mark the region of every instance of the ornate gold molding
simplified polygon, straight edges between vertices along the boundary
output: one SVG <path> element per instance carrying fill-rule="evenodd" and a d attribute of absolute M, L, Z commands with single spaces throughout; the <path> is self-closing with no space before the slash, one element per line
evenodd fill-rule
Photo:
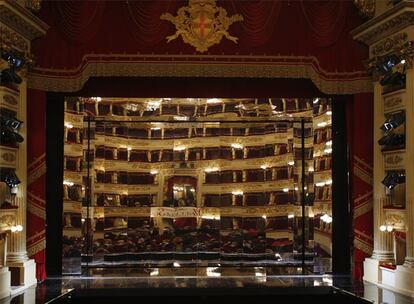
<path fill-rule="evenodd" d="M 235 22 L 244 20 L 242 16 L 237 14 L 230 17 L 227 16 L 227 12 L 224 8 L 216 6 L 216 0 L 189 0 L 189 5 L 180 8 L 177 12 L 177 16 L 174 16 L 169 13 L 164 13 L 159 19 L 169 21 L 175 25 L 176 33 L 170 36 L 166 37 L 168 43 L 169 42 L 181 36 L 184 42 L 191 45 L 196 48 L 196 50 L 202 53 L 207 51 L 209 47 L 220 43 L 223 37 L 235 43 L 237 43 L 238 38 L 230 35 L 228 31 L 229 27 Z"/>
<path fill-rule="evenodd" d="M 362 17 L 370 18 L 374 17 L 375 13 L 376 5 L 376 0 L 354 0 L 354 3 L 357 8 L 359 11 L 360 15 L 364 16 Z"/>
<path fill-rule="evenodd" d="M 24 5 L 32 11 L 36 13 L 40 12 L 42 0 L 26 0 Z"/>
<path fill-rule="evenodd" d="M 83 57 L 82 64 L 73 69 L 57 69 L 35 68 L 30 71 L 28 84 L 30 88 L 47 91 L 70 92 L 79 91 L 90 77 L 191 77 L 204 78 L 208 77 L 219 78 L 257 78 L 270 79 L 277 78 L 300 79 L 310 79 L 325 94 L 352 94 L 366 92 L 372 92 L 373 88 L 371 80 L 364 71 L 348 72 L 332 72 L 324 70 L 320 65 L 316 57 L 308 56 L 268 56 L 234 55 L 162 55 L 140 54 L 136 55 L 114 54 L 110 55 L 98 54 L 91 54 Z"/>

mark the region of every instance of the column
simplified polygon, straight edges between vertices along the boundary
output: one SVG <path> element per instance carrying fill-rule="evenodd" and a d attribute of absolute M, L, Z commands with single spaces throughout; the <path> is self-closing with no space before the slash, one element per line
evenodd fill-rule
<path fill-rule="evenodd" d="M 373 191 L 374 195 L 373 200 L 373 212 L 374 216 L 373 220 L 374 242 L 374 250 L 372 256 L 373 259 L 384 261 L 393 261 L 394 257 L 392 245 L 391 233 L 382 232 L 378 229 L 381 225 L 385 225 L 385 219 L 383 207 L 386 199 L 384 186 L 381 182 L 385 175 L 383 153 L 382 155 L 381 147 L 378 143 L 378 140 L 383 136 L 380 127 L 384 121 L 382 93 L 382 87 L 379 82 L 375 82 L 374 87 L 374 140 L 373 145 L 374 149 L 373 172 Z"/>
<path fill-rule="evenodd" d="M 15 203 L 18 207 L 17 211 L 16 224 L 24 227 L 23 232 L 12 233 L 8 244 L 7 263 L 13 275 L 18 277 L 20 285 L 30 286 L 37 283 L 36 278 L 36 265 L 34 260 L 29 260 L 26 248 L 26 227 L 27 192 L 27 114 L 26 116 L 27 84 L 25 79 L 20 85 L 20 97 L 19 104 L 18 119 L 24 122 L 18 132 L 24 137 L 24 142 L 19 144 L 18 155 L 17 160 L 16 173 L 22 183 L 18 187 L 15 199 Z"/>
<path fill-rule="evenodd" d="M 414 70 L 412 64 L 409 64 L 406 74 L 406 136 L 405 134 L 406 142 L 405 164 L 406 184 L 406 208 L 405 216 L 406 226 L 406 255 L 404 265 L 411 268 L 414 268 L 414 251 L 413 247 L 414 239 L 414 214 L 413 216 L 414 208 L 414 190 L 412 186 L 414 182 L 414 115 Z"/>

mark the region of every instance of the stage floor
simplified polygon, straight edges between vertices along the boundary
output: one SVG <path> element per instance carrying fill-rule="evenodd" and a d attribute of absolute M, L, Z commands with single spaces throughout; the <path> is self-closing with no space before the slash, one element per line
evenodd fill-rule
<path fill-rule="evenodd" d="M 254 299 L 267 301 L 277 296 L 283 300 L 303 303 L 303 299 L 320 301 L 318 303 L 392 303 L 399 304 L 414 303 L 411 298 L 403 296 L 367 283 L 356 282 L 347 276 L 315 275 L 302 276 L 298 275 L 262 275 L 259 271 L 253 276 L 248 271 L 236 276 L 218 276 L 204 277 L 184 275 L 165 276 L 155 275 L 143 275 L 130 269 L 126 272 L 126 269 L 96 270 L 92 275 L 55 277 L 49 278 L 44 282 L 36 287 L 29 288 L 25 292 L 10 299 L 0 300 L 0 304 L 19 303 L 19 304 L 32 303 L 117 303 L 133 301 L 139 298 L 143 299 L 166 297 L 163 301 L 184 303 L 198 301 L 206 303 L 208 298 L 212 302 L 216 301 L 225 303 L 224 299 Z"/>

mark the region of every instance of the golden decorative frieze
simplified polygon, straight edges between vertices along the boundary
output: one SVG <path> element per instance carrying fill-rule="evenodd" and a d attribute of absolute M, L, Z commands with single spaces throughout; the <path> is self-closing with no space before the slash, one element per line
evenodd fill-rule
<path fill-rule="evenodd" d="M 28 8 L 32 11 L 36 13 L 40 12 L 42 0 L 25 0 L 25 6 Z"/>
<path fill-rule="evenodd" d="M 189 163 L 194 164 L 194 168 L 175 168 L 173 167 L 176 162 L 159 162 L 153 163 L 135 162 L 131 162 L 119 160 L 108 160 L 95 158 L 94 163 L 94 169 L 101 171 L 115 171 L 138 172 L 148 172 L 152 169 L 162 170 L 164 175 L 168 173 L 164 170 L 170 170 L 175 174 L 181 170 L 188 170 L 195 173 L 197 169 L 202 169 L 214 167 L 218 167 L 221 171 L 232 170 L 235 168 L 241 169 L 257 169 L 265 164 L 269 167 L 285 167 L 289 161 L 293 160 L 293 156 L 290 152 L 289 154 L 259 158 L 244 159 L 226 160 L 204 160 L 190 161 Z M 68 173 L 72 171 L 64 171 Z"/>
<path fill-rule="evenodd" d="M 7 231 L 11 229 L 11 227 L 15 225 L 16 224 L 17 208 L 15 209 L 0 209 L 0 232 Z"/>
<path fill-rule="evenodd" d="M 19 34 L 19 36 L 22 36 L 29 40 L 35 39 L 45 35 L 48 29 L 48 25 L 18 3 L 18 1 L 10 0 L 4 0 L 0 2 L 0 21 L 5 24 L 9 27 L 15 29 Z M 23 50 L 28 51 L 29 47 Z M 39 1 L 37 0 L 27 0 L 30 1 Z"/>
<path fill-rule="evenodd" d="M 216 6 L 216 0 L 189 0 L 189 5 L 180 8 L 177 12 L 177 16 L 167 13 L 162 14 L 160 18 L 163 20 L 169 21 L 175 25 L 176 30 L 175 34 L 167 37 L 167 42 L 174 40 L 181 36 L 184 42 L 193 46 L 200 52 L 205 52 L 212 46 L 220 43 L 223 37 L 235 43 L 237 43 L 238 38 L 230 35 L 228 31 L 230 26 L 235 22 L 244 20 L 242 16 L 237 14 L 230 17 L 227 16 L 227 12 L 224 8 Z"/>
<path fill-rule="evenodd" d="M 384 100 L 384 112 L 386 113 L 402 109 L 404 108 L 405 104 L 404 100 L 402 95 L 394 95 L 393 93 L 393 95 L 385 97 Z"/>
<path fill-rule="evenodd" d="M 381 56 L 399 48 L 407 41 L 408 37 L 407 33 L 403 32 L 402 32 L 387 38 L 373 46 L 372 51 L 373 56 Z"/>
<path fill-rule="evenodd" d="M 28 41 L 21 36 L 19 34 L 5 26 L 0 26 L 0 33 L 1 39 L 0 44 L 1 42 L 1 47 L 7 49 L 14 49 L 24 53 L 24 54 L 28 54 L 29 50 L 29 45 Z"/>
<path fill-rule="evenodd" d="M 394 226 L 395 229 L 405 229 L 405 211 L 403 210 L 392 210 L 388 209 L 385 213 L 385 221 L 387 225 L 391 225 Z"/>
<path fill-rule="evenodd" d="M 11 148 L 3 146 L 0 146 L 0 167 L 2 167 L 15 168 L 17 164 L 17 149 L 15 148 Z"/>
<path fill-rule="evenodd" d="M 384 153 L 385 169 L 403 169 L 405 165 L 405 154 L 402 150 L 402 152 L 396 152 L 388 153 L 390 152 Z"/>

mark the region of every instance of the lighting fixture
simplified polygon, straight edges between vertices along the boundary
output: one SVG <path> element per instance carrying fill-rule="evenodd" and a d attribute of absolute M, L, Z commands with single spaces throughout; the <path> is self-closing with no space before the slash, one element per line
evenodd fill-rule
<path fill-rule="evenodd" d="M 5 175 L 3 179 L 4 179 L 4 181 L 10 189 L 12 189 L 18 186 L 21 182 L 16 174 L 14 170 L 9 170 Z"/>
<path fill-rule="evenodd" d="M 130 151 L 132 150 L 132 147 L 127 147 L 127 150 Z"/>
<path fill-rule="evenodd" d="M 96 102 L 101 102 L 102 100 L 102 98 L 100 97 L 91 97 L 92 100 Z"/>
<path fill-rule="evenodd" d="M 230 145 L 232 146 L 231 147 L 235 149 L 243 149 L 243 145 L 238 143 L 234 143 Z"/>
<path fill-rule="evenodd" d="M 173 262 L 173 266 L 177 268 L 182 266 L 177 262 Z"/>
<path fill-rule="evenodd" d="M 219 168 L 217 167 L 207 167 L 209 168 L 205 168 L 204 170 L 207 174 L 208 173 L 219 171 Z"/>
<path fill-rule="evenodd" d="M 317 104 L 318 103 L 320 99 L 319 98 L 315 98 L 313 101 L 313 104 Z"/>
<path fill-rule="evenodd" d="M 149 111 L 154 111 L 158 109 L 160 107 L 162 100 L 151 100 L 146 103 L 146 110 Z"/>
<path fill-rule="evenodd" d="M 1 58 L 8 62 L 9 66 L 9 67 L 5 69 L 0 72 L 0 82 L 3 83 L 12 83 L 19 84 L 22 82 L 22 78 L 16 73 L 16 71 L 24 66 L 25 62 L 23 56 L 19 55 L 18 52 L 6 52 L 2 50 L 1 53 Z"/>
<path fill-rule="evenodd" d="M 15 145 L 15 144 L 23 142 L 23 137 L 17 132 L 23 122 L 14 117 L 11 113 L 3 113 L 0 113 L 1 120 L 0 123 L 1 123 L 0 130 L 0 143 L 2 144 L 6 144 Z"/>
<path fill-rule="evenodd" d="M 262 218 L 266 220 L 267 218 L 267 216 L 266 215 L 262 215 Z"/>
<path fill-rule="evenodd" d="M 159 173 L 160 172 L 156 169 L 152 169 L 150 172 L 150 174 L 155 175 Z"/>
<path fill-rule="evenodd" d="M 283 192 L 287 193 L 288 191 L 289 193 L 289 188 L 283 188 Z"/>
<path fill-rule="evenodd" d="M 234 190 L 236 191 L 232 191 L 232 195 L 239 196 L 243 195 L 243 191 L 239 190 Z"/>
<path fill-rule="evenodd" d="M 187 148 L 184 146 L 175 146 L 174 148 L 173 146 L 173 151 L 183 151 Z"/>
<path fill-rule="evenodd" d="M 384 146 L 397 146 L 404 145 L 405 143 L 405 138 L 404 134 L 388 133 L 388 134 L 384 136 L 380 139 L 378 140 L 378 144 Z"/>
<path fill-rule="evenodd" d="M 189 120 L 189 117 L 185 116 L 174 116 L 173 119 L 177 121 L 185 121 Z"/>
<path fill-rule="evenodd" d="M 392 172 L 388 172 L 384 179 L 382 180 L 382 184 L 388 188 L 390 190 L 391 190 L 398 184 L 405 183 L 405 174 L 401 172 L 390 171 Z"/>
<path fill-rule="evenodd" d="M 392 232 L 393 230 L 393 226 L 389 225 L 388 226 L 387 224 L 386 229 L 388 232 Z"/>
<path fill-rule="evenodd" d="M 220 100 L 222 99 L 215 98 L 211 98 L 206 100 L 207 104 L 215 104 L 223 102 Z"/>
<path fill-rule="evenodd" d="M 388 132 L 392 130 L 397 128 L 397 127 L 405 122 L 405 114 L 402 110 L 401 112 L 399 112 L 389 115 L 388 119 L 384 122 L 380 129 L 384 131 L 384 132 Z"/>
<path fill-rule="evenodd" d="M 327 146 L 332 146 L 332 140 L 330 140 L 325 143 Z"/>
<path fill-rule="evenodd" d="M 326 122 L 321 122 L 316 125 L 319 127 L 324 127 L 328 125 L 328 123 Z"/>
<path fill-rule="evenodd" d="M 387 229 L 388 228 L 384 225 L 381 225 L 379 228 L 380 231 L 385 232 Z"/>
<path fill-rule="evenodd" d="M 294 161 L 290 161 L 289 160 L 288 165 L 293 166 L 294 165 Z"/>
<path fill-rule="evenodd" d="M 314 168 L 313 167 L 309 167 L 308 172 L 314 172 Z"/>
<path fill-rule="evenodd" d="M 332 148 L 328 148 L 324 150 L 324 153 L 327 154 L 331 154 L 332 152 Z"/>
<path fill-rule="evenodd" d="M 324 215 L 320 217 L 320 221 L 321 220 L 326 223 L 331 223 L 332 221 L 332 217 L 327 214 L 324 214 Z"/>
<path fill-rule="evenodd" d="M 290 219 L 293 219 L 294 218 L 294 214 L 288 214 L 288 216 L 286 216 Z"/>
<path fill-rule="evenodd" d="M 260 167 L 261 169 L 266 170 L 268 167 L 268 165 L 261 165 Z"/>
<path fill-rule="evenodd" d="M 15 226 L 11 226 L 11 232 L 12 232 L 14 233 L 23 231 L 23 226 L 21 225 L 17 225 Z"/>
<path fill-rule="evenodd" d="M 66 180 L 64 180 L 63 183 L 63 185 L 71 186 L 70 187 L 74 185 L 74 183 L 70 181 Z"/>
<path fill-rule="evenodd" d="M 72 129 L 73 127 L 73 125 L 71 123 L 67 122 L 65 122 L 64 125 L 67 129 Z"/>
<path fill-rule="evenodd" d="M 326 113 L 326 115 L 331 116 L 332 115 L 332 111 L 328 110 Z"/>

